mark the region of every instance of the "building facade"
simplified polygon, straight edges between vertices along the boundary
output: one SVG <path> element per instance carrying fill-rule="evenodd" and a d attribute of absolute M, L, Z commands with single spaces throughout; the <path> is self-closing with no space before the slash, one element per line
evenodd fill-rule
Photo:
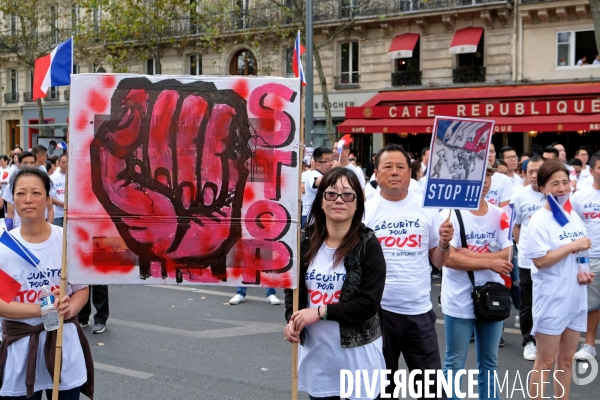
<path fill-rule="evenodd" d="M 314 32 L 329 96 L 329 106 L 323 103 L 318 71 L 313 67 L 315 81 L 313 146 L 332 145 L 325 131 L 325 107 L 330 106 L 337 133 L 343 129 L 339 124 L 349 120 L 353 108 L 362 105 L 384 93 L 413 93 L 407 98 L 391 98 L 376 106 L 416 105 L 422 97 L 432 104 L 460 104 L 472 88 L 506 88 L 533 85 L 560 85 L 567 83 L 596 82 L 600 77 L 600 67 L 593 64 L 596 54 L 593 21 L 587 0 L 324 0 L 314 5 Z M 260 43 L 242 41 L 243 33 L 263 27 L 252 18 L 267 9 L 262 1 L 243 0 L 234 2 L 237 6 L 230 34 L 221 52 L 200 46 L 201 30 L 194 31 L 184 47 L 175 46 L 160 59 L 163 75 L 258 75 L 293 76 L 291 65 L 293 40 L 263 39 Z M 26 126 L 38 122 L 36 104 L 31 101 L 31 72 L 21 68 L 8 54 L 0 57 L 0 78 L 3 94 L 1 113 L 1 149 L 4 154 L 17 143 L 26 148 L 35 144 L 36 130 Z M 521 152 L 534 149 L 553 139 L 566 141 L 569 145 L 594 144 L 595 129 L 553 131 L 545 124 L 545 131 L 533 129 L 498 133 L 494 138 L 496 145 L 511 144 Z M 369 133 L 352 132 L 363 162 L 367 161 L 370 154 L 389 142 L 398 142 L 414 153 L 430 143 L 430 134 L 408 127 L 393 130 L 371 129 Z M 53 89 L 44 101 L 46 122 L 63 123 L 68 121 L 68 87 Z M 155 74 L 157 61 L 150 58 L 131 63 L 126 67 L 129 73 Z M 77 58 L 75 73 L 94 72 L 99 65 Z M 593 99 L 595 94 L 587 93 L 573 99 Z M 560 100 L 560 89 L 552 97 L 545 100 Z M 336 30 L 342 25 L 349 25 L 341 33 Z M 587 63 L 576 64 L 587 55 Z M 205 6 L 196 12 L 208 12 Z M 544 101 L 544 96 L 530 101 Z M 442 99 L 442 93 L 453 93 Z"/>

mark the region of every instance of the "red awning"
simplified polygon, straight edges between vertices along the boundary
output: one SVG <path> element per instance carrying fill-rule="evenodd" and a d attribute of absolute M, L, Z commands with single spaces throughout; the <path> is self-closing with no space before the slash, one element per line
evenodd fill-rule
<path fill-rule="evenodd" d="M 569 115 L 567 119 L 563 116 L 555 116 L 502 117 L 491 118 L 495 121 L 495 132 L 506 133 L 515 132 L 519 133 L 533 131 L 539 132 L 550 131 L 559 132 L 563 131 L 596 130 L 600 129 L 600 116 L 596 115 Z M 434 123 L 434 118 L 412 118 L 408 119 L 349 119 L 338 125 L 338 132 L 343 133 L 431 133 Z"/>
<path fill-rule="evenodd" d="M 415 47 L 420 35 L 417 33 L 405 33 L 394 37 L 391 45 L 388 51 L 387 55 L 389 59 L 410 58 L 413 56 L 413 51 Z"/>
<path fill-rule="evenodd" d="M 480 27 L 469 27 L 467 28 L 460 29 L 455 32 L 452 42 L 449 50 L 451 54 L 458 54 L 475 53 L 484 30 L 484 28 Z"/>

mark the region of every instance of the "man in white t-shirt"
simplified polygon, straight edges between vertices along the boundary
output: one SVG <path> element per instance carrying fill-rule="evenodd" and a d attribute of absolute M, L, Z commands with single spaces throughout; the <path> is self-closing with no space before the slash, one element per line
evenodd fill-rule
<path fill-rule="evenodd" d="M 409 190 L 411 173 L 409 156 L 398 144 L 390 144 L 378 152 L 375 159 L 375 174 L 380 192 L 365 204 L 365 225 L 373 229 L 382 247 L 386 263 L 386 282 L 381 304 L 383 311 L 385 345 L 383 351 L 387 369 L 391 370 L 392 377 L 398 366 L 399 356 L 403 354 L 409 370 L 438 370 L 442 367 L 435 324 L 436 318 L 430 299 L 431 284 L 429 260 L 440 269 L 449 256 L 449 244 L 454 232 L 452 224 L 444 221 L 436 209 L 425 209 L 421 207 L 422 198 Z M 395 384 L 390 376 L 390 386 L 386 389 L 387 393 L 393 393 Z M 435 384 L 429 391 L 435 393 Z"/>
<path fill-rule="evenodd" d="M 507 164 L 507 170 L 506 175 L 511 181 L 512 186 L 514 190 L 522 187 L 523 183 L 523 179 L 519 175 L 517 170 L 518 166 L 518 156 L 516 151 L 513 147 L 509 146 L 505 146 L 499 150 L 500 158 Z"/>
<path fill-rule="evenodd" d="M 429 160 L 430 148 L 428 147 L 424 147 L 421 151 L 421 162 L 423 170 L 423 175 L 426 176 Z"/>
<path fill-rule="evenodd" d="M 581 173 L 579 175 L 577 182 L 577 188 L 578 190 L 582 188 L 582 184 L 585 179 L 590 176 L 590 167 L 587 165 L 589 160 L 589 155 L 586 146 L 582 146 L 578 148 L 577 147 L 574 158 L 580 160 L 582 163 Z"/>
<path fill-rule="evenodd" d="M 350 152 L 351 152 L 350 148 L 349 143 L 345 143 L 339 152 L 339 166 L 343 167 L 352 171 L 355 173 L 360 183 L 361 187 L 364 192 L 366 181 L 365 183 L 365 178 L 364 173 L 360 167 L 353 165 L 350 161 Z M 349 138 L 346 139 L 348 142 Z"/>
<path fill-rule="evenodd" d="M 52 197 L 52 201 L 54 208 L 54 219 L 53 223 L 58 226 L 63 226 L 64 218 L 64 201 L 66 185 L 67 161 L 67 154 L 62 154 L 58 160 L 59 169 L 54 174 L 50 176 L 56 194 Z"/>
<path fill-rule="evenodd" d="M 494 172 L 489 190 L 485 196 L 485 200 L 490 203 L 499 207 L 504 207 L 509 203 L 513 190 L 512 182 L 506 175 L 496 172 Z M 488 165 L 493 166 L 496 160 L 496 153 L 494 144 L 491 142 L 488 157 Z"/>
<path fill-rule="evenodd" d="M 315 167 L 306 177 L 304 181 L 304 188 L 305 196 L 304 198 L 306 202 L 307 218 L 309 214 L 317 192 L 317 190 L 323 176 L 332 169 L 333 163 L 333 154 L 332 150 L 326 147 L 318 147 L 313 151 L 313 156 Z M 303 202 L 303 210 L 305 206 Z"/>
<path fill-rule="evenodd" d="M 558 142 L 553 142 L 550 146 L 555 148 L 558 152 L 558 158 L 565 166 L 569 171 L 569 175 L 571 186 L 571 190 L 572 192 L 576 190 L 577 180 L 576 172 L 574 168 L 568 164 L 566 154 L 565 146 Z"/>
<path fill-rule="evenodd" d="M 537 172 L 545 160 L 540 156 L 533 156 L 528 160 L 527 167 L 527 176 L 531 184 L 516 192 L 510 201 L 514 205 L 515 221 L 515 225 L 513 231 L 513 236 L 517 244 L 520 288 L 521 302 L 519 310 L 519 318 L 520 328 L 523 338 L 522 344 L 524 348 L 523 355 L 524 359 L 532 361 L 535 360 L 536 354 L 535 339 L 531 334 L 531 329 L 533 325 L 532 314 L 532 288 L 531 269 L 533 264 L 531 260 L 524 257 L 527 234 L 527 230 L 531 216 L 545 204 L 546 198 L 539 190 L 537 182 Z"/>
<path fill-rule="evenodd" d="M 592 245 L 589 251 L 591 272 L 595 273 L 596 277 L 600 277 L 600 153 L 596 153 L 591 157 L 590 164 L 590 173 L 593 178 L 593 184 L 578 191 L 571 197 L 571 203 L 574 212 L 578 214 L 582 220 L 586 228 L 588 238 L 590 238 Z M 598 326 L 600 322 L 600 279 L 595 279 L 593 283 L 587 286 L 588 302 L 587 327 L 587 331 L 585 335 L 585 343 L 583 343 L 580 350 L 575 354 L 575 358 L 583 360 L 589 355 L 596 357 L 595 343 Z"/>
<path fill-rule="evenodd" d="M 304 229 L 308 215 L 310 211 L 310 207 L 313 203 L 308 200 L 306 193 L 305 184 L 306 180 L 311 173 L 315 170 L 315 163 L 312 155 L 310 158 L 310 168 L 302 173 L 301 178 L 302 207 L 301 228 Z"/>

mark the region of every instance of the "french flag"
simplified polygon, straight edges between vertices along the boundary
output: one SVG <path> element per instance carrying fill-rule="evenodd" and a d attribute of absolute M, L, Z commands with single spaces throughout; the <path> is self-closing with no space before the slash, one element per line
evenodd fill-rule
<path fill-rule="evenodd" d="M 7 303 L 11 302 L 21 289 L 26 280 L 26 275 L 31 266 L 36 267 L 40 260 L 36 258 L 33 254 L 23 247 L 8 231 L 4 231 L 0 237 L 0 299 Z"/>
<path fill-rule="evenodd" d="M 300 38 L 300 31 L 298 31 L 296 40 L 295 41 L 293 57 L 292 63 L 292 67 L 294 74 L 295 78 L 301 78 L 302 86 L 306 86 L 306 80 L 303 69 L 301 58 L 302 54 L 304 54 L 306 50 L 305 50 L 304 46 L 302 46 Z"/>
<path fill-rule="evenodd" d="M 554 218 L 558 224 L 562 227 L 569 223 L 569 216 L 572 210 L 572 206 L 569 199 L 569 195 L 555 197 L 551 195 L 548 195 L 547 198 L 550 208 Z"/>
<path fill-rule="evenodd" d="M 67 145 L 65 141 L 61 141 L 61 143 L 57 144 L 57 148 L 64 149 L 62 150 L 67 150 Z"/>
<path fill-rule="evenodd" d="M 49 87 L 70 85 L 71 81 L 70 77 L 73 67 L 73 38 L 71 38 L 60 44 L 49 54 L 43 57 L 36 59 L 34 71 L 33 96 L 33 100 L 45 97 Z"/>

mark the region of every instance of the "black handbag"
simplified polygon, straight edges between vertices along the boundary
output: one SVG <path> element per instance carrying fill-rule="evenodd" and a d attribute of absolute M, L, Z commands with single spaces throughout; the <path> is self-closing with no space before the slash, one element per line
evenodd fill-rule
<path fill-rule="evenodd" d="M 502 321 L 510 316 L 511 307 L 510 290 L 503 284 L 495 282 L 489 282 L 480 286 L 475 285 L 474 275 L 473 271 L 468 271 L 469 278 L 473 286 L 473 290 L 471 294 L 473 301 L 474 313 L 477 319 L 491 322 Z M 460 210 L 455 210 L 459 226 L 462 247 L 468 248 L 464 229 L 464 225 Z"/>

